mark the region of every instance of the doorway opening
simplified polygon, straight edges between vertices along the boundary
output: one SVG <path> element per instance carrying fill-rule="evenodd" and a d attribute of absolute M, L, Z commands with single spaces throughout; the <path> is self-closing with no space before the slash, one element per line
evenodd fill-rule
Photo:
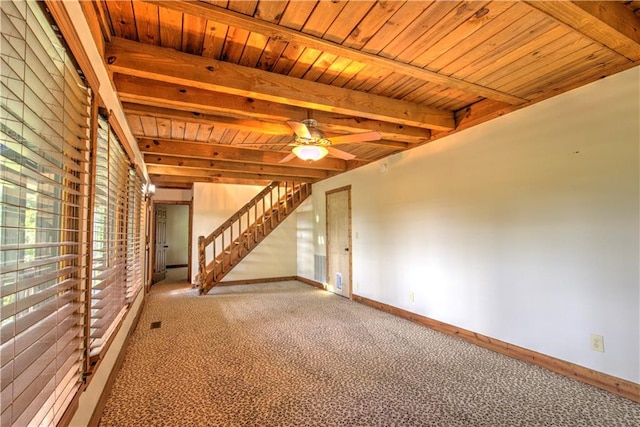
<path fill-rule="evenodd" d="M 336 189 L 326 192 L 327 247 L 327 274 L 326 278 L 329 290 L 337 294 L 348 298 L 352 298 L 351 275 L 352 268 L 351 241 L 351 186 Z"/>
<path fill-rule="evenodd" d="M 180 281 L 188 281 L 191 275 L 192 209 L 191 202 L 173 202 L 155 201 L 154 206 L 154 233 L 153 240 L 154 244 L 153 251 L 154 257 L 153 264 L 152 284 L 163 280 Z"/>

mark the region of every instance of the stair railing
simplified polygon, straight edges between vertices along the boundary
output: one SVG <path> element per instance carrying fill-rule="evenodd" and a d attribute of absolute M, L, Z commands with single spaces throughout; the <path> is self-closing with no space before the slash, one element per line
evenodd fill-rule
<path fill-rule="evenodd" d="M 245 255 L 252 250 L 254 246 L 282 221 L 290 212 L 291 208 L 295 206 L 311 193 L 311 183 L 283 182 L 272 182 L 211 233 L 207 236 L 198 236 L 198 261 L 199 269 L 198 280 L 202 289 L 206 288 L 210 281 L 216 283 L 218 274 L 218 270 L 224 274 L 234 266 L 234 258 L 240 259 Z M 231 256 L 235 248 L 238 257 Z"/>

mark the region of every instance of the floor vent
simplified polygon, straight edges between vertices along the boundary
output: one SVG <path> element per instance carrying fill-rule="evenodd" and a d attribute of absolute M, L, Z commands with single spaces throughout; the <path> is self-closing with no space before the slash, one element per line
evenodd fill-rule
<path fill-rule="evenodd" d="M 161 321 L 157 321 L 155 322 L 151 322 L 150 330 L 151 329 L 156 329 L 161 327 Z"/>

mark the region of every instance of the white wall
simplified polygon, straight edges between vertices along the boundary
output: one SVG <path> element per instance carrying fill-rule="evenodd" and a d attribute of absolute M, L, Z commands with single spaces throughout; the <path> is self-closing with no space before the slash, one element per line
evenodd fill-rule
<path fill-rule="evenodd" d="M 320 236 L 325 237 L 324 228 L 320 229 L 320 225 L 316 223 L 321 217 L 314 212 L 320 208 L 320 203 L 324 204 L 324 191 L 320 196 L 313 193 L 311 197 L 305 200 L 296 210 L 297 232 L 297 275 L 303 277 L 314 280 L 314 254 L 326 256 L 326 248 L 318 243 L 317 240 Z M 318 191 L 318 185 L 312 191 Z M 323 220 L 327 216 L 323 214 L 322 216 Z"/>
<path fill-rule="evenodd" d="M 299 216 L 298 275 L 313 279 L 312 254 L 326 254 L 320 238 L 325 235 L 325 191 L 350 184 L 352 188 L 353 228 L 353 293 L 631 381 L 640 383 L 640 212 L 639 208 L 640 68 L 630 70 L 465 131 L 314 185 L 312 201 L 307 204 L 305 214 Z M 605 354 L 590 350 L 591 333 L 604 335 Z M 389 164 L 387 173 L 380 172 L 382 162 Z M 409 302 L 409 292 L 415 292 L 415 302 Z"/>
<path fill-rule="evenodd" d="M 198 272 L 197 244 L 198 236 L 205 236 L 211 233 L 240 208 L 261 191 L 263 187 L 259 186 L 195 183 L 193 189 L 193 207 L 192 282 L 195 282 L 195 277 Z M 223 279 L 227 281 L 292 276 L 296 276 L 296 222 L 294 213 L 284 221 L 244 259 Z"/>
<path fill-rule="evenodd" d="M 168 249 L 166 255 L 166 265 L 185 265 L 188 263 L 189 211 L 189 205 L 164 205 L 167 210 L 167 223 L 166 228 Z"/>

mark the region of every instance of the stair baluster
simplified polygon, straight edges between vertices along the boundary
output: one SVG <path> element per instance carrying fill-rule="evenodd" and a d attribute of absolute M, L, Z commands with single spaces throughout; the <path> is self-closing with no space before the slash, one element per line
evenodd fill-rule
<path fill-rule="evenodd" d="M 272 182 L 255 197 L 239 210 L 207 237 L 202 236 L 198 237 L 198 262 L 199 270 L 198 279 L 201 294 L 205 294 L 216 285 L 247 255 L 279 225 L 294 210 L 311 194 L 311 183 Z M 206 253 L 208 245 L 212 245 L 213 259 L 207 264 Z M 246 213 L 246 229 L 243 224 Z M 237 226 L 237 238 L 233 228 Z M 228 232 L 229 244 L 225 241 Z M 283 195 L 280 187 L 285 187 Z M 262 211 L 258 208 L 261 203 Z M 216 242 L 219 238 L 220 244 Z"/>

